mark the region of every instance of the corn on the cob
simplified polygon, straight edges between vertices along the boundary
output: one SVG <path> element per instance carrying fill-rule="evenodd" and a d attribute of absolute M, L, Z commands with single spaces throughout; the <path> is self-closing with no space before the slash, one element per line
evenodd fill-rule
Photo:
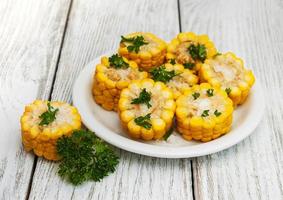
<path fill-rule="evenodd" d="M 151 33 L 145 32 L 137 32 L 126 35 L 124 38 L 123 36 L 120 45 L 120 46 L 118 50 L 119 54 L 129 59 L 129 60 L 133 60 L 137 63 L 140 68 L 146 71 L 149 71 L 152 67 L 161 65 L 164 62 L 166 54 L 166 42 L 159 38 L 155 35 Z"/>
<path fill-rule="evenodd" d="M 146 140 L 159 139 L 163 137 L 167 130 L 169 130 L 172 125 L 175 109 L 176 105 L 171 90 L 167 88 L 165 84 L 161 82 L 155 82 L 151 79 L 146 79 L 139 81 L 135 81 L 130 84 L 128 88 L 124 89 L 121 94 L 118 107 L 119 117 L 122 125 L 131 137 L 136 139 L 140 138 Z"/>
<path fill-rule="evenodd" d="M 212 41 L 211 41 L 207 35 L 197 35 L 191 32 L 185 32 L 183 33 L 179 33 L 176 38 L 175 38 L 168 44 L 167 49 L 167 54 L 166 56 L 167 60 L 174 59 L 179 63 L 190 69 L 191 69 L 196 72 L 198 71 L 201 65 L 205 60 L 205 59 L 213 57 L 217 52 Z"/>
<path fill-rule="evenodd" d="M 96 68 L 92 90 L 93 95 L 95 100 L 97 104 L 101 105 L 104 109 L 117 111 L 117 106 L 120 95 L 121 90 L 127 87 L 129 83 L 133 80 L 138 80 L 143 79 L 147 77 L 147 72 L 140 72 L 137 65 L 134 61 L 130 61 L 127 59 L 116 54 L 110 57 L 101 57 L 101 64 L 96 65 Z"/>
<path fill-rule="evenodd" d="M 156 81 L 160 81 L 165 83 L 167 87 L 171 89 L 173 93 L 174 99 L 177 99 L 184 91 L 186 89 L 198 83 L 198 76 L 194 75 L 191 70 L 185 69 L 183 65 L 174 63 L 173 64 L 169 63 L 165 64 L 160 66 L 156 68 L 154 68 L 150 71 L 151 77 L 152 79 Z"/>
<path fill-rule="evenodd" d="M 70 135 L 72 131 L 81 128 L 81 118 L 76 108 L 66 103 L 60 102 L 51 102 L 39 100 L 35 100 L 32 104 L 26 106 L 23 114 L 21 118 L 22 141 L 25 149 L 28 151 L 34 150 L 32 151 L 38 156 L 42 156 L 49 160 L 58 160 L 59 158 L 57 154 L 56 147 L 56 143 L 58 138 L 64 135 Z"/>
<path fill-rule="evenodd" d="M 220 87 L 227 92 L 228 95 L 232 100 L 235 106 L 244 103 L 255 80 L 254 76 L 251 70 L 245 69 L 243 62 L 240 58 L 236 57 L 233 53 L 229 52 L 224 54 L 215 56 L 214 58 L 208 59 L 205 62 L 201 67 L 200 74 L 200 78 L 202 82 L 206 82 L 210 83 L 213 87 Z"/>
<path fill-rule="evenodd" d="M 201 85 L 195 85 L 191 88 L 184 92 L 184 94 L 179 97 L 176 102 L 176 119 L 177 129 L 182 135 L 184 139 L 189 140 L 199 140 L 205 142 L 215 139 L 226 133 L 230 130 L 232 122 L 233 104 L 232 100 L 228 98 L 227 94 L 219 88 L 213 88 L 210 84 L 206 83 L 202 83 Z"/>

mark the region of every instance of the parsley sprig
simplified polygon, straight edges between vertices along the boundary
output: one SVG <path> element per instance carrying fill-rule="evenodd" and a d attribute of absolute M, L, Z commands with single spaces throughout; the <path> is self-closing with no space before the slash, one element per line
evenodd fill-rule
<path fill-rule="evenodd" d="M 220 112 L 216 109 L 214 113 L 215 116 L 217 117 L 221 115 L 223 113 Z"/>
<path fill-rule="evenodd" d="M 55 108 L 51 106 L 49 101 L 47 104 L 47 106 L 48 108 L 46 112 L 42 113 L 39 117 L 41 120 L 39 124 L 40 126 L 47 125 L 53 122 L 56 118 L 56 114 L 59 110 L 58 108 L 54 109 Z"/>
<path fill-rule="evenodd" d="M 231 92 L 231 88 L 226 88 L 225 91 L 227 94 L 228 96 Z"/>
<path fill-rule="evenodd" d="M 192 70 L 194 68 L 195 64 L 196 63 L 187 62 L 189 63 L 185 63 L 183 64 L 185 69 L 189 69 Z"/>
<path fill-rule="evenodd" d="M 195 100 L 200 97 L 200 93 L 196 92 L 195 91 L 192 95 L 194 99 Z"/>
<path fill-rule="evenodd" d="M 121 41 L 119 42 L 123 43 L 124 42 L 131 43 L 131 45 L 128 45 L 127 48 L 129 52 L 133 52 L 138 53 L 140 49 L 141 46 L 148 44 L 148 42 L 146 42 L 143 36 L 139 36 L 127 38 L 123 36 L 121 36 Z"/>
<path fill-rule="evenodd" d="M 175 65 L 176 64 L 176 60 L 174 59 L 170 59 L 169 62 L 170 64 Z"/>
<path fill-rule="evenodd" d="M 164 82 L 165 83 L 169 82 L 172 78 L 178 75 L 174 70 L 168 71 L 166 69 L 164 65 L 162 65 L 158 67 L 151 70 L 150 73 L 152 76 L 153 80 L 158 81 Z"/>
<path fill-rule="evenodd" d="M 78 130 L 73 132 L 73 133 L 70 137 L 64 136 L 58 139 L 56 146 L 58 154 L 62 159 L 60 164 L 58 173 L 62 178 L 66 178 L 69 182 L 75 185 L 79 185 L 85 181 L 99 181 L 106 176 L 115 171 L 115 167 L 116 167 L 119 161 L 118 157 L 114 152 L 107 144 L 97 137 L 92 132 L 85 130 Z"/>
<path fill-rule="evenodd" d="M 149 130 L 152 126 L 151 122 L 150 121 L 151 114 L 150 113 L 144 116 L 140 116 L 134 119 L 134 122 L 138 125 L 142 127 L 144 127 L 144 128 Z"/>
<path fill-rule="evenodd" d="M 115 54 L 110 57 L 109 58 L 110 66 L 117 69 L 121 69 L 121 68 L 125 69 L 129 67 L 129 64 L 126 62 L 125 62 L 123 58 L 117 54 Z"/>
<path fill-rule="evenodd" d="M 201 117 L 205 117 L 209 116 L 209 110 L 204 110 L 202 114 L 201 113 Z"/>
<path fill-rule="evenodd" d="M 210 97 L 214 95 L 213 92 L 214 94 L 214 89 L 208 89 L 207 92 L 207 96 Z"/>
<path fill-rule="evenodd" d="M 149 108 L 152 106 L 149 102 L 151 99 L 151 93 L 146 91 L 146 90 L 147 89 L 143 88 L 139 95 L 139 97 L 132 99 L 131 105 L 132 104 L 143 104 L 143 103 L 147 105 L 148 109 Z"/>
<path fill-rule="evenodd" d="M 172 134 L 174 130 L 174 126 L 170 126 L 172 127 L 167 131 L 163 137 L 163 138 L 166 142 L 167 140 Z"/>
<path fill-rule="evenodd" d="M 193 59 L 194 61 L 198 60 L 202 62 L 206 59 L 207 55 L 207 51 L 205 45 L 201 44 L 196 44 L 198 45 L 192 44 L 188 47 L 188 49 L 189 53 Z"/>

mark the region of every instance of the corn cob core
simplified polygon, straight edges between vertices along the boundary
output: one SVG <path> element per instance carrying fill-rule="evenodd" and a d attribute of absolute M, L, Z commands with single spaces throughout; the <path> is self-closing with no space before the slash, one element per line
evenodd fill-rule
<path fill-rule="evenodd" d="M 119 117 L 122 125 L 127 132 L 131 137 L 136 139 L 140 138 L 146 140 L 159 139 L 163 137 L 167 130 L 169 130 L 172 125 L 175 109 L 175 102 L 171 90 L 167 88 L 165 84 L 161 82 L 155 82 L 151 79 L 146 79 L 139 81 L 135 81 L 129 85 L 129 87 L 125 89 L 121 92 L 121 96 L 119 102 L 118 108 L 119 112 Z M 151 94 L 151 98 L 149 102 L 152 105 L 149 107 L 145 104 L 133 104 L 131 103 L 133 99 L 139 97 L 140 92 L 144 89 Z M 136 124 L 135 119 L 138 117 L 148 115 L 146 114 L 151 114 L 150 121 L 152 125 L 149 129 L 143 127 Z"/>
<path fill-rule="evenodd" d="M 166 70 L 169 71 L 174 70 L 178 75 L 174 77 L 168 82 L 166 83 L 167 87 L 171 89 L 173 93 L 174 99 L 176 99 L 188 88 L 198 83 L 198 76 L 197 76 L 191 72 L 193 71 L 184 68 L 184 66 L 180 64 L 175 64 L 173 65 L 169 63 L 167 63 L 164 65 Z"/>
<path fill-rule="evenodd" d="M 226 133 L 230 130 L 232 122 L 233 103 L 228 97 L 226 93 L 222 90 L 218 88 L 213 87 L 207 83 L 203 83 L 200 85 L 195 85 L 178 98 L 176 102 L 176 113 L 177 129 L 182 135 L 184 139 L 189 140 L 199 140 L 205 142 L 215 139 Z M 209 92 L 213 91 L 211 96 Z"/>
<path fill-rule="evenodd" d="M 255 80 L 254 76 L 251 70 L 244 69 L 243 61 L 232 53 L 231 52 L 216 56 L 215 58 L 207 59 L 201 68 L 200 73 L 200 77 L 202 82 L 206 82 L 210 83 L 213 87 L 220 87 L 224 90 L 226 90 L 232 100 L 235 106 L 244 103 Z"/>
<path fill-rule="evenodd" d="M 137 65 L 134 61 L 129 61 L 125 58 L 122 59 L 129 64 L 129 67 L 125 69 L 124 68 L 120 69 L 116 69 L 111 67 L 109 62 L 109 58 L 105 57 L 101 57 L 101 64 L 96 65 L 96 68 L 92 90 L 93 95 L 95 100 L 97 104 L 101 105 L 104 109 L 117 111 L 117 106 L 120 95 L 122 89 L 127 87 L 132 80 L 136 80 L 143 79 L 147 77 L 147 72 L 140 72 Z"/>
<path fill-rule="evenodd" d="M 47 101 L 36 100 L 31 104 L 26 106 L 23 114 L 21 118 L 22 141 L 24 146 L 25 150 L 29 151 L 33 150 L 34 153 L 38 156 L 42 156 L 49 160 L 58 160 L 59 158 L 57 154 L 56 147 L 56 143 L 58 138 L 64 135 L 71 135 L 72 131 L 81 128 L 81 118 L 76 108 L 66 103 L 60 102 L 50 102 L 51 106 L 59 109 L 56 115 L 56 119 L 48 125 L 39 125 L 41 121 L 40 117 L 42 113 L 47 112 Z"/>
<path fill-rule="evenodd" d="M 214 56 L 217 52 L 212 41 L 211 41 L 207 35 L 197 35 L 191 32 L 183 32 L 185 33 L 180 33 L 168 44 L 167 49 L 167 51 L 166 60 L 175 59 L 178 63 L 187 65 L 186 64 L 190 63 L 194 66 L 193 67 L 192 69 L 196 72 L 198 71 L 202 63 L 202 61 L 194 59 L 193 57 L 188 50 L 191 45 L 204 45 L 205 47 L 206 54 L 206 58 L 210 58 Z"/>
<path fill-rule="evenodd" d="M 148 71 L 155 66 L 158 66 L 164 63 L 165 58 L 166 54 L 166 42 L 159 38 L 155 35 L 151 33 L 145 32 L 134 32 L 136 33 L 132 33 L 125 36 L 126 38 L 130 38 L 138 36 L 143 36 L 145 41 L 149 44 L 143 45 L 140 47 L 140 51 L 138 53 L 134 52 L 135 51 L 130 52 L 127 47 L 132 44 L 126 42 L 120 43 L 120 46 L 118 50 L 119 54 L 127 58 L 127 59 L 135 61 L 142 70 Z"/>

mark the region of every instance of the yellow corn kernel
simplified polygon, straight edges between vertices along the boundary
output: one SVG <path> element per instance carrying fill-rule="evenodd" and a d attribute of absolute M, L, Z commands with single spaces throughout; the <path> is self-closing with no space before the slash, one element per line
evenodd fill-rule
<path fill-rule="evenodd" d="M 120 43 L 120 47 L 119 47 L 118 51 L 121 56 L 125 57 L 134 61 L 138 64 L 140 68 L 146 71 L 148 71 L 154 67 L 159 65 L 162 64 L 166 55 L 166 43 L 153 34 L 152 33 L 142 32 L 135 32 L 137 33 L 132 33 L 125 36 L 127 38 L 132 38 L 138 36 L 143 36 L 144 40 L 149 44 L 146 44 L 141 46 L 139 51 L 137 52 L 131 51 L 133 52 L 129 52 L 127 48 L 127 45 L 132 45 L 129 43 Z"/>
<path fill-rule="evenodd" d="M 177 129 L 187 141 L 192 139 L 199 140 L 205 142 L 215 139 L 226 133 L 230 130 L 232 122 L 233 105 L 231 100 L 229 99 L 227 95 L 221 88 L 217 88 L 213 87 L 207 83 L 203 83 L 199 86 L 194 86 L 187 91 L 177 99 L 176 117 L 177 121 Z M 203 109 L 201 105 L 195 103 L 197 101 L 204 102 L 213 102 L 217 101 L 217 104 L 212 105 L 224 105 L 224 107 L 210 107 L 206 116 Z M 208 97 L 207 93 L 207 89 L 213 89 L 213 95 Z M 197 93 L 201 94 L 196 99 L 192 98 L 192 93 Z M 218 109 L 222 110 L 220 113 Z"/>
<path fill-rule="evenodd" d="M 212 41 L 211 42 L 207 35 L 197 35 L 191 32 L 183 32 L 185 33 L 180 33 L 168 44 L 167 48 L 167 52 L 166 56 L 167 60 L 172 59 L 176 59 L 177 63 L 184 64 L 188 62 L 194 63 L 193 71 L 196 72 L 199 70 L 201 65 L 202 65 L 202 61 L 197 59 L 193 59 L 191 55 L 186 52 L 182 51 L 179 51 L 179 48 L 184 48 L 184 44 L 185 46 L 186 44 L 188 49 L 192 44 L 195 45 L 199 45 L 197 44 L 203 45 L 205 46 L 207 55 L 206 57 L 209 58 L 213 57 L 216 53 L 217 52 Z"/>
<path fill-rule="evenodd" d="M 249 70 L 245 69 L 243 62 L 240 58 L 236 57 L 236 55 L 230 52 L 223 54 L 206 60 L 204 64 L 201 66 L 200 75 L 202 82 L 207 82 L 215 87 L 220 87 L 224 90 L 230 89 L 229 97 L 231 98 L 235 106 L 244 103 L 253 84 L 255 79 L 253 73 Z M 220 69 L 223 67 L 223 70 Z"/>
<path fill-rule="evenodd" d="M 45 125 L 40 125 L 41 120 L 38 113 L 43 113 L 47 111 L 47 101 L 36 100 L 31 104 L 26 107 L 33 107 L 28 112 L 24 112 L 21 118 L 22 136 L 22 141 L 24 146 L 27 151 L 33 150 L 36 155 L 41 156 L 47 159 L 55 160 L 59 159 L 56 152 L 52 149 L 56 149 L 56 143 L 57 139 L 63 135 L 67 135 L 73 130 L 81 128 L 81 123 L 79 114 L 76 108 L 73 107 L 68 104 L 61 102 L 50 102 L 51 106 L 60 110 L 57 113 L 53 122 Z M 56 118 L 58 114 L 61 122 L 57 124 Z M 62 122 L 62 119 L 66 119 L 66 123 Z M 29 129 L 25 128 L 28 124 Z M 60 112 L 61 107 L 65 107 L 61 110 Z M 71 125 L 68 124 L 69 121 Z M 49 152 L 48 154 L 45 152 Z"/>
<path fill-rule="evenodd" d="M 117 111 L 118 101 L 121 91 L 129 85 L 129 83 L 135 80 L 141 80 L 147 77 L 147 72 L 140 72 L 137 66 L 137 63 L 133 61 L 129 61 L 127 58 L 123 57 L 122 58 L 124 62 L 129 64 L 129 68 L 125 69 L 125 68 L 117 69 L 113 66 L 109 66 L 109 57 L 101 57 L 101 63 L 97 65 L 92 88 L 92 92 L 95 102 L 107 110 Z M 124 70 L 125 70 L 125 77 L 120 75 L 116 70 Z"/>

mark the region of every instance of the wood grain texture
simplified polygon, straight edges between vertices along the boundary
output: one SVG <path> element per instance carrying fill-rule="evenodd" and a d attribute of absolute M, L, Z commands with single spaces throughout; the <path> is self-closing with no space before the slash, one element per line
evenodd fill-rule
<path fill-rule="evenodd" d="M 207 0 L 196 0 L 192 1 L 180 0 L 181 20 L 182 31 L 193 31 L 197 33 L 207 33 L 215 43 L 220 52 L 232 51 L 244 59 L 246 66 L 254 71 L 258 82 L 261 82 L 265 93 L 266 109 L 265 115 L 260 125 L 251 136 L 239 144 L 227 150 L 208 156 L 197 158 L 193 160 L 193 169 L 195 192 L 196 199 L 283 199 L 283 130 L 282 119 L 283 108 L 282 93 L 283 89 L 282 80 L 283 74 L 282 70 L 283 56 L 283 2 L 276 0 L 271 1 L 263 0 L 238 1 L 230 0 L 217 0 L 213 1 Z"/>
<path fill-rule="evenodd" d="M 75 0 L 73 3 L 60 61 L 59 67 L 51 99 L 71 101 L 71 92 L 74 81 L 84 66 L 91 60 L 105 52 L 117 49 L 120 39 L 120 35 L 135 31 L 150 31 L 167 40 L 178 34 L 179 29 L 177 3 L 175 0 L 166 1 L 150 0 L 123 0 L 125 1 L 111 0 L 97 1 L 87 0 L 83 1 Z M 104 179 L 99 183 L 87 183 L 79 187 L 74 187 L 61 180 L 56 174 L 58 166 L 53 163 L 40 159 L 37 165 L 33 181 L 30 199 L 93 199 L 110 200 L 155 199 L 192 199 L 191 173 L 190 160 L 186 159 L 173 160 L 167 159 L 159 159 L 142 156 L 121 150 L 117 150 L 120 156 L 120 163 L 115 173 Z"/>
<path fill-rule="evenodd" d="M 27 194 L 34 161 L 34 156 L 25 152 L 22 147 L 21 140 L 19 120 L 24 108 L 24 105 L 31 102 L 36 98 L 48 98 L 50 91 L 54 74 L 68 9 L 68 0 L 47 1 L 29 0 L 2 0 L 0 3 L 0 128 L 1 126 L 0 136 L 0 199 L 26 199 Z"/>

